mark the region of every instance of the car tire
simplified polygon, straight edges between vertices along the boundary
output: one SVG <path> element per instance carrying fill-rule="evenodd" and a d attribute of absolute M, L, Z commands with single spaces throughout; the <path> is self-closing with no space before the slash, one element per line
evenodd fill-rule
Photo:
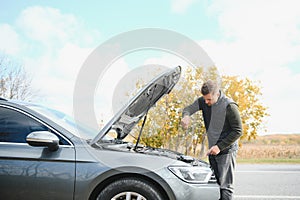
<path fill-rule="evenodd" d="M 154 185 L 146 181 L 142 180 L 138 178 L 122 178 L 111 183 L 102 190 L 99 194 L 96 199 L 99 200 L 119 200 L 123 199 L 138 200 L 136 199 L 145 200 L 161 200 L 165 199 L 163 197 L 158 190 Z"/>

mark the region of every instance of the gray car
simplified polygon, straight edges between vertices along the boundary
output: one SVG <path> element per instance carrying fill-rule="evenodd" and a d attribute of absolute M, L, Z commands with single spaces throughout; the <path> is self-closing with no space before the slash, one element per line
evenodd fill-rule
<path fill-rule="evenodd" d="M 136 143 L 126 142 L 124 140 L 140 120 L 145 120 L 148 110 L 163 96 L 169 93 L 179 80 L 182 68 L 176 67 L 162 74 L 150 82 L 99 131 L 92 130 L 84 125 L 77 123 L 70 117 L 60 112 L 39 105 L 0 98 L 0 199 L 40 199 L 112 200 L 182 200 L 219 199 L 219 187 L 208 164 L 204 162 L 182 154 L 165 149 L 153 148 L 141 145 L 138 137 Z M 110 136 L 113 132 L 115 137 Z"/>

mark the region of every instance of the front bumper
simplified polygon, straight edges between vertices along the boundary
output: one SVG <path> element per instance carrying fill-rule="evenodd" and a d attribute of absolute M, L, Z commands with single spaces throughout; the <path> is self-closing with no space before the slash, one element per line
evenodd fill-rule
<path fill-rule="evenodd" d="M 173 174 L 167 169 L 163 170 L 159 172 L 163 172 L 159 175 L 163 176 L 171 191 L 167 192 L 170 194 L 170 192 L 172 193 L 175 198 L 174 200 L 217 200 L 220 198 L 220 188 L 218 184 L 217 183 L 197 184 L 193 184 L 185 182 L 181 180 Z"/>

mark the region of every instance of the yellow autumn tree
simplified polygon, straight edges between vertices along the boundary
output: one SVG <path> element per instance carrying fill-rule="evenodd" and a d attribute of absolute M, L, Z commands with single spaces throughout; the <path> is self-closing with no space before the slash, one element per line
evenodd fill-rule
<path fill-rule="evenodd" d="M 248 140 L 255 139 L 259 130 L 264 128 L 263 120 L 265 116 L 268 116 L 267 109 L 262 103 L 261 100 L 262 95 L 261 91 L 261 87 L 259 86 L 259 82 L 252 81 L 247 78 L 241 78 L 237 76 L 222 76 L 222 85 L 224 93 L 230 98 L 231 98 L 239 105 L 239 109 L 242 120 L 243 128 L 243 134 L 240 140 Z"/>

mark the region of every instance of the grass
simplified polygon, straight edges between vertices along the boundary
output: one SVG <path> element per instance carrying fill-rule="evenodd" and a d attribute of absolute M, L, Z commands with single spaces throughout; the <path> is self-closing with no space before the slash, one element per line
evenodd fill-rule
<path fill-rule="evenodd" d="M 238 158 L 237 161 L 238 164 L 300 164 L 300 158 L 291 158 L 293 159 L 287 158 L 263 158 L 255 159 L 257 158 L 248 159 Z"/>
<path fill-rule="evenodd" d="M 289 135 L 285 134 L 278 134 L 276 135 L 258 136 L 256 140 L 248 141 L 244 141 L 239 149 L 237 161 L 239 163 L 261 163 L 259 164 L 268 163 L 273 163 L 271 164 L 279 163 L 296 164 L 300 164 L 300 134 L 293 134 Z"/>

